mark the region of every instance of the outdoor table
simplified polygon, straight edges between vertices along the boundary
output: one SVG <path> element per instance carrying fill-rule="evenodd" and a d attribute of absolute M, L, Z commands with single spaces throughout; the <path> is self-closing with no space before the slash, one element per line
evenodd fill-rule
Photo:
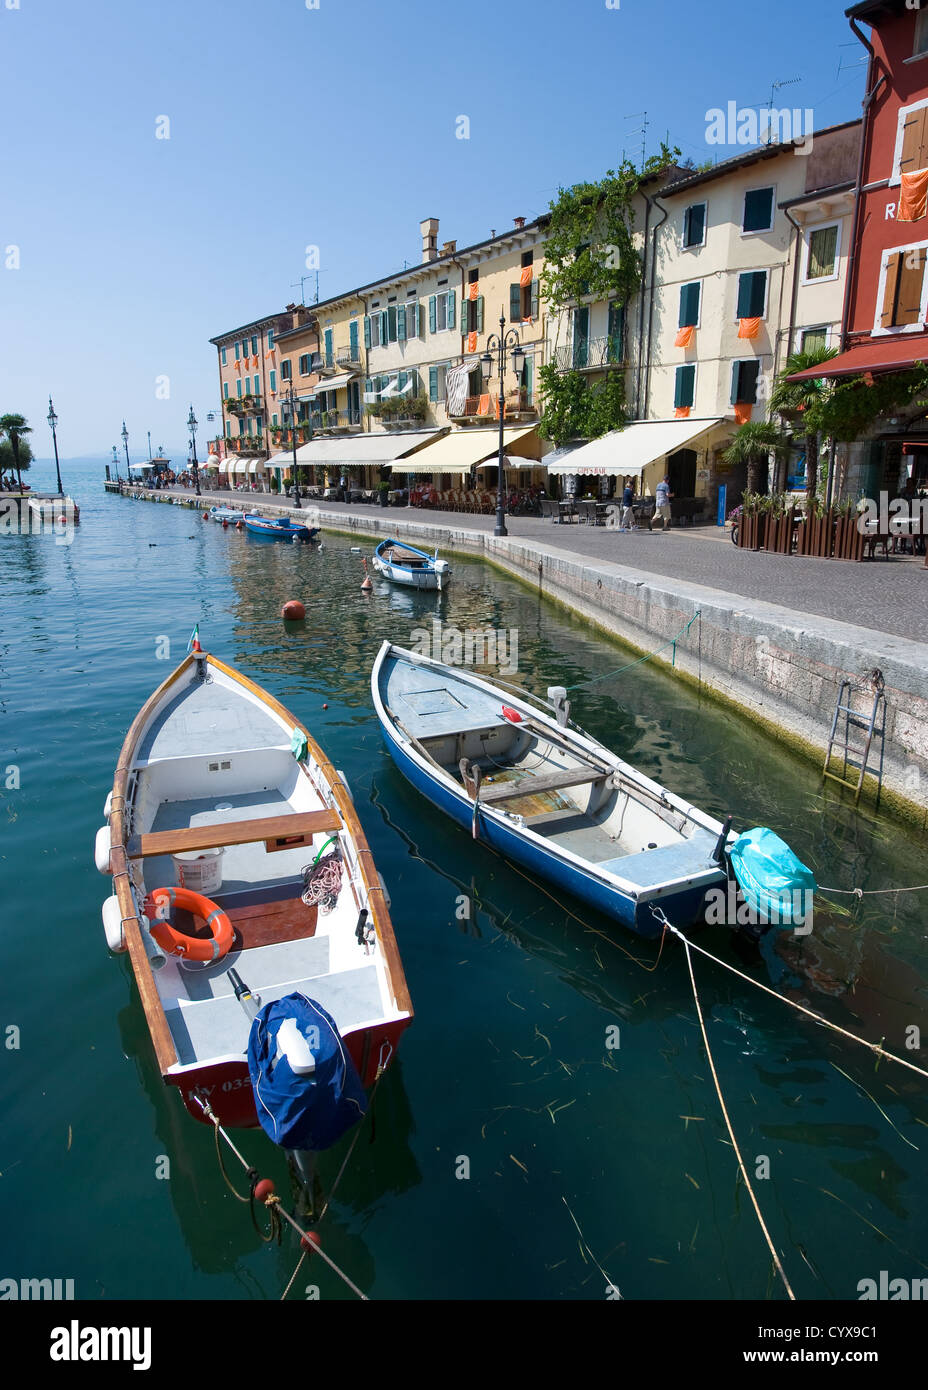
<path fill-rule="evenodd" d="M 577 516 L 577 510 L 574 499 L 564 500 L 559 501 L 559 522 L 569 521 Z"/>

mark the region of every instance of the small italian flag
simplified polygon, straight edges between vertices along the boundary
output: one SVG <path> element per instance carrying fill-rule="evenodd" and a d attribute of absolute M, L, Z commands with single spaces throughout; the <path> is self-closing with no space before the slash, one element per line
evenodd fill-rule
<path fill-rule="evenodd" d="M 198 623 L 194 628 L 188 643 L 187 648 L 188 653 L 192 651 L 197 652 L 201 651 L 198 628 Z"/>

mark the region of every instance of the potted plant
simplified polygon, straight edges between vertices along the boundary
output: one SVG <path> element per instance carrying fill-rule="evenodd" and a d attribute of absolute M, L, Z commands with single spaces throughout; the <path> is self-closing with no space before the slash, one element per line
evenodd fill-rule
<path fill-rule="evenodd" d="M 390 504 L 388 495 L 391 487 L 390 483 L 386 480 L 381 480 L 377 485 L 378 500 L 380 507 L 386 507 Z"/>

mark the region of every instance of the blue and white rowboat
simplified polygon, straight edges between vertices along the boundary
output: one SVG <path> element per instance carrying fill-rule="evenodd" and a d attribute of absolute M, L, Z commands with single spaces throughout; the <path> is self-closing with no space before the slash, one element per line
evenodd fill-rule
<path fill-rule="evenodd" d="M 373 557 L 374 566 L 384 577 L 397 583 L 416 588 L 429 590 L 440 589 L 451 579 L 451 569 L 448 561 L 439 559 L 437 550 L 431 554 L 389 538 L 376 547 Z"/>
<path fill-rule="evenodd" d="M 651 908 L 660 908 L 675 926 L 689 925 L 701 916 L 707 890 L 729 880 L 725 851 L 729 841 L 728 827 L 667 791 L 599 743 L 479 677 L 385 642 L 372 671 L 372 696 L 388 750 L 406 778 L 432 802 L 509 860 L 569 891 L 643 936 L 659 936 L 663 926 Z"/>
<path fill-rule="evenodd" d="M 209 512 L 210 519 L 220 523 L 224 521 L 234 524 L 240 521 L 244 521 L 245 512 L 225 506 L 213 506 Z"/>
<path fill-rule="evenodd" d="M 297 539 L 302 541 L 314 539 L 318 534 L 320 528 L 295 524 L 290 517 L 271 518 L 258 514 L 244 513 L 245 528 L 251 533 L 270 537 L 276 539 Z"/>

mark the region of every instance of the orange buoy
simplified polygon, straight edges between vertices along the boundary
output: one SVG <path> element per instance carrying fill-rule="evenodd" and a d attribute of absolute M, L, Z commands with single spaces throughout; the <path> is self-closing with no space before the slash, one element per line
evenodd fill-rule
<path fill-rule="evenodd" d="M 227 519 L 223 519 L 221 524 L 224 529 L 228 529 L 228 521 Z"/>
<path fill-rule="evenodd" d="M 284 619 L 293 621 L 300 620 L 305 618 L 305 608 L 302 602 L 295 600 L 291 600 L 284 603 L 281 612 Z"/>
<path fill-rule="evenodd" d="M 362 562 L 365 572 L 365 577 L 362 583 L 361 588 L 362 592 L 371 592 L 373 588 L 372 582 L 368 573 L 367 572 L 367 562 L 365 557 L 362 557 Z"/>
<path fill-rule="evenodd" d="M 210 519 L 209 516 L 209 512 L 204 512 L 202 516 L 202 519 L 206 521 Z"/>
<path fill-rule="evenodd" d="M 238 520 L 236 524 L 236 529 L 244 529 L 244 524 L 242 520 Z"/>

